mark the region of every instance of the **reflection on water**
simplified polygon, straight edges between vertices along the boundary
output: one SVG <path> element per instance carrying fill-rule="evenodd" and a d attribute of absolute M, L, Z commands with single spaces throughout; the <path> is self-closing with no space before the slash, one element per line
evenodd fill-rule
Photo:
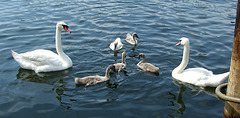
<path fill-rule="evenodd" d="M 117 83 L 112 83 L 109 81 L 107 81 L 107 88 L 115 89 L 120 85 Z"/>
<path fill-rule="evenodd" d="M 183 95 L 184 91 L 185 93 L 186 87 L 189 87 L 191 90 L 196 92 L 197 93 L 193 96 L 195 96 L 199 95 L 202 91 L 203 92 L 209 95 L 216 97 L 215 90 L 215 88 L 213 87 L 206 87 L 204 88 L 192 85 L 187 83 L 182 83 L 181 81 L 175 80 L 173 77 L 173 83 L 179 87 L 179 90 L 177 95 L 173 94 L 175 93 L 169 92 L 168 93 L 171 97 L 169 98 L 173 100 L 174 101 L 169 101 L 172 103 L 168 106 L 175 106 L 177 104 L 180 106 L 177 109 L 171 108 L 170 109 L 180 114 L 184 114 L 184 112 L 186 109 L 186 107 L 184 103 Z M 171 114 L 170 116 L 172 117 Z"/>
<path fill-rule="evenodd" d="M 176 110 L 172 108 L 169 108 L 174 111 L 175 111 L 180 114 L 183 114 L 186 108 L 184 102 L 182 98 L 182 94 L 185 90 L 186 89 L 183 85 L 179 85 L 179 91 L 177 96 L 170 92 L 169 91 L 169 95 L 171 95 L 173 100 L 174 100 L 174 101 L 171 101 L 171 105 L 168 106 L 175 106 L 175 103 L 177 103 L 179 106 L 180 107 Z M 177 102 L 173 102 L 175 101 L 176 101 Z"/>
<path fill-rule="evenodd" d="M 122 51 L 120 50 L 116 51 L 114 51 L 114 56 L 117 57 L 119 53 L 119 51 Z M 120 52 L 120 54 L 121 54 L 121 53 Z"/>
<path fill-rule="evenodd" d="M 159 76 L 159 72 L 148 72 L 144 71 L 139 68 L 139 73 L 145 73 L 156 77 Z"/>
<path fill-rule="evenodd" d="M 178 110 L 177 111 L 178 113 L 183 114 L 183 111 L 185 111 L 185 105 L 182 98 L 182 94 L 185 90 L 186 88 L 182 86 L 181 86 L 179 90 L 178 96 L 176 101 L 180 106 Z"/>
<path fill-rule="evenodd" d="M 57 94 L 56 98 L 62 105 L 62 96 L 64 92 L 64 85 L 68 84 L 65 81 L 64 83 L 64 78 L 68 78 L 68 73 L 72 71 L 72 70 L 70 67 L 69 69 L 55 72 L 39 73 L 35 73 L 34 71 L 30 70 L 28 70 L 20 68 L 18 71 L 18 74 L 16 75 L 17 79 L 24 81 L 32 82 L 37 83 L 41 83 L 51 85 L 57 85 L 54 87 L 49 88 L 52 89 L 47 91 L 50 91 L 55 92 Z"/>
<path fill-rule="evenodd" d="M 184 83 L 173 78 L 171 79 L 173 79 L 173 83 L 178 86 L 183 86 L 184 85 L 192 89 L 192 90 L 197 92 L 195 96 L 196 96 L 200 93 L 203 92 L 207 94 L 212 96 L 217 97 L 215 93 L 215 87 L 201 87 L 186 83 Z"/>
<path fill-rule="evenodd" d="M 60 82 L 59 78 L 61 79 L 66 78 L 68 77 L 67 73 L 71 72 L 72 69 L 70 68 L 66 70 L 54 72 L 42 73 L 35 73 L 34 71 L 30 70 L 28 70 L 20 68 L 18 71 L 18 74 L 16 75 L 17 79 L 19 79 L 25 81 L 40 83 L 45 83 L 51 85 L 52 85 L 57 82 L 59 81 Z"/>
<path fill-rule="evenodd" d="M 154 76 L 159 76 L 159 72 L 146 72 Z"/>

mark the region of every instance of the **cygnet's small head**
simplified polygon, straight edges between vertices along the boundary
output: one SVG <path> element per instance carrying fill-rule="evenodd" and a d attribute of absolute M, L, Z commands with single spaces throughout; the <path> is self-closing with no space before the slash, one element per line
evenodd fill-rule
<path fill-rule="evenodd" d="M 115 69 L 115 65 L 113 64 L 112 64 L 108 66 L 108 71 L 109 69 L 111 73 L 113 71 L 114 73 Z"/>
<path fill-rule="evenodd" d="M 184 37 L 182 37 L 176 45 L 176 46 L 189 44 L 189 39 Z"/>
<path fill-rule="evenodd" d="M 122 54 L 122 57 L 126 57 L 126 53 L 125 50 Z"/>
<path fill-rule="evenodd" d="M 75 83 L 78 84 L 79 84 L 79 78 L 74 78 Z"/>
<path fill-rule="evenodd" d="M 140 53 L 138 56 L 139 60 L 141 58 L 145 58 L 145 57 L 144 53 Z"/>
<path fill-rule="evenodd" d="M 132 34 L 133 38 L 137 37 L 135 38 L 139 38 L 137 34 L 138 33 L 134 33 Z"/>
<path fill-rule="evenodd" d="M 60 30 L 64 29 L 65 30 L 70 33 L 72 32 L 67 28 L 69 28 L 67 24 L 63 21 L 59 21 L 61 22 L 58 22 L 56 27 Z"/>

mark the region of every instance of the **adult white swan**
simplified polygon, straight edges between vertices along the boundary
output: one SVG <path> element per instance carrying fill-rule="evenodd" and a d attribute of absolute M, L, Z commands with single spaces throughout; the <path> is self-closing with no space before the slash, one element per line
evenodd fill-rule
<path fill-rule="evenodd" d="M 66 23 L 62 21 L 61 21 L 57 23 L 56 28 L 56 38 L 55 36 L 56 44 L 56 49 L 58 54 L 55 53 L 49 50 L 39 49 L 32 51 L 24 53 L 19 54 L 15 52 L 12 49 L 12 55 L 13 57 L 19 64 L 22 68 L 27 69 L 34 70 L 36 73 L 41 72 L 46 72 L 63 70 L 68 68 L 72 67 L 72 60 L 63 52 L 61 44 L 61 33 L 62 29 L 64 29 L 70 33 L 71 33 Z"/>
<path fill-rule="evenodd" d="M 222 83 L 228 78 L 229 74 L 229 72 L 224 73 L 222 74 L 214 75 L 212 71 L 209 71 L 203 68 L 191 68 L 184 70 L 188 63 L 189 59 L 189 47 L 190 49 L 189 39 L 184 37 L 180 39 L 179 43 L 176 44 L 176 46 L 181 45 L 185 46 L 184 47 L 182 60 L 181 64 L 172 71 L 172 77 L 175 79 L 179 80 L 183 82 L 192 84 L 197 86 L 206 87 L 206 86 L 215 87 Z"/>

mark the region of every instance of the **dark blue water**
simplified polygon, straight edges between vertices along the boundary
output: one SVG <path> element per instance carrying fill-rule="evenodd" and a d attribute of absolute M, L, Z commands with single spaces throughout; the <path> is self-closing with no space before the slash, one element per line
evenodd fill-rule
<path fill-rule="evenodd" d="M 0 56 L 0 117 L 25 117 L 44 118 L 61 117 L 138 117 L 161 117 L 178 118 L 193 117 L 197 118 L 208 117 L 215 118 L 222 117 L 224 104 L 224 101 L 219 100 L 214 93 L 215 88 L 201 88 L 180 83 L 173 80 L 171 76 L 172 70 L 181 63 L 183 47 L 174 47 L 180 37 L 187 37 L 191 40 L 190 59 L 188 67 L 203 67 L 217 73 L 229 71 L 233 39 L 237 1 L 221 0 L 215 1 L 211 0 L 165 0 L 161 1 L 153 0 L 134 0 L 130 2 L 123 0 L 107 0 L 103 1 L 95 0 L 2 0 L 0 3 Z M 72 34 L 65 32 L 62 33 L 62 42 L 64 51 L 73 60 L 73 67 L 63 71 L 37 74 L 33 71 L 21 69 L 11 56 L 11 50 L 21 53 L 37 49 L 47 49 L 55 52 L 55 26 L 58 21 L 64 21 L 68 24 Z M 89 87 L 80 86 L 76 86 L 73 77 L 82 77 L 92 75 L 104 75 L 105 69 L 109 64 L 117 63 L 121 61 L 121 52 L 127 51 L 127 69 L 123 72 L 112 74 L 109 81 Z M 145 53 L 147 61 L 157 66 L 161 69 L 158 76 L 143 72 L 138 69 L 136 65 L 140 60 L 135 57 L 140 53 Z M 134 48 L 123 40 L 127 33 L 132 33 L 137 32 L 140 38 L 138 45 Z M 116 54 L 107 46 L 118 37 L 121 38 L 124 45 L 123 49 Z"/>

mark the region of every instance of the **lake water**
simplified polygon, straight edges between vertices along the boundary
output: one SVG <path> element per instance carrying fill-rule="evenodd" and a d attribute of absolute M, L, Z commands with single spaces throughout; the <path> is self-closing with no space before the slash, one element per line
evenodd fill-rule
<path fill-rule="evenodd" d="M 0 69 L 0 117 L 18 118 L 23 117 L 35 118 L 72 117 L 102 117 L 106 118 L 119 117 L 137 117 L 181 118 L 191 117 L 200 118 L 205 117 L 218 118 L 223 116 L 224 101 L 218 99 L 214 92 L 215 88 L 201 88 L 194 86 L 180 83 L 172 79 L 171 74 L 172 70 L 181 63 L 183 46 L 176 47 L 175 45 L 181 37 L 187 37 L 191 40 L 190 61 L 187 67 L 203 67 L 217 73 L 229 72 L 234 31 L 237 1 L 223 0 L 136 0 L 131 1 L 119 0 L 32 0 L 2 0 L 0 6 L 0 14 L 1 18 L 0 27 Z M 68 24 L 72 34 L 62 31 L 62 42 L 64 51 L 73 60 L 73 67 L 64 71 L 44 73 L 37 74 L 33 71 L 21 69 L 11 56 L 11 50 L 21 53 L 37 49 L 47 49 L 55 52 L 55 26 L 58 21 L 64 21 Z M 74 82 L 74 77 L 82 77 L 92 75 L 103 75 L 107 66 L 121 61 L 121 52 L 127 51 L 127 66 L 124 72 L 112 74 L 110 80 L 96 85 L 87 87 L 83 86 L 76 86 Z M 140 60 L 136 57 L 140 53 L 145 53 L 147 61 L 159 67 L 160 71 L 158 76 L 143 72 L 135 66 Z M 110 50 L 109 44 L 118 37 L 121 38 L 124 45 L 123 49 L 116 53 Z M 136 32 L 140 38 L 136 47 L 127 44 L 125 40 L 126 34 Z"/>

